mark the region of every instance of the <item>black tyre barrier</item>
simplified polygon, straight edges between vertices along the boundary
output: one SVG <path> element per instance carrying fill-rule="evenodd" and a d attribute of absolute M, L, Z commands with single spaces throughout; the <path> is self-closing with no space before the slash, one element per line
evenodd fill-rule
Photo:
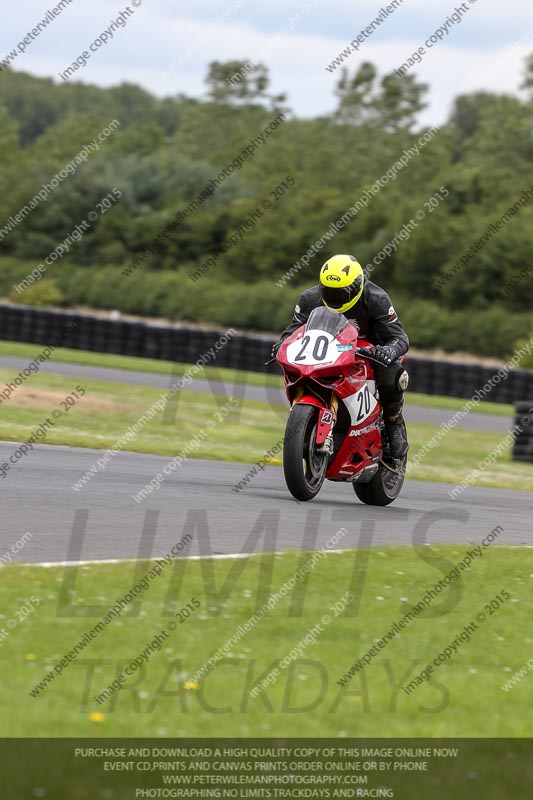
<path fill-rule="evenodd" d="M 219 329 L 208 329 L 186 325 L 168 325 L 132 320 L 105 318 L 88 313 L 22 306 L 7 303 L 0 305 L 0 339 L 42 345 L 57 343 L 67 348 L 189 363 L 194 363 L 220 340 L 226 331 Z M 498 368 L 458 361 L 442 360 L 408 355 L 404 362 L 410 377 L 408 392 L 471 399 L 498 372 Z M 270 358 L 272 346 L 277 337 L 239 332 L 234 334 L 209 362 L 213 366 L 280 375 L 278 364 L 264 365 Z M 533 370 L 514 368 L 485 392 L 484 399 L 494 402 L 513 403 L 518 398 L 533 397 Z M 517 444 L 519 453 L 530 453 L 532 440 L 525 433 Z"/>
<path fill-rule="evenodd" d="M 515 403 L 514 443 L 513 445 L 512 458 L 515 461 L 529 462 L 533 463 L 533 400 L 529 401 L 521 401 Z"/>

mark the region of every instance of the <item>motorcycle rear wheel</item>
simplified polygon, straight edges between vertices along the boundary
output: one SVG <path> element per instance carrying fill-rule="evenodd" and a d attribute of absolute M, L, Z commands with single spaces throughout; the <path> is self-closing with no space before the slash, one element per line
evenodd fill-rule
<path fill-rule="evenodd" d="M 378 506 L 385 506 L 393 502 L 399 495 L 403 486 L 405 475 L 405 469 L 407 461 L 406 457 L 398 474 L 388 470 L 382 463 L 372 479 L 367 483 L 353 483 L 352 485 L 357 496 L 363 503 Z"/>
<path fill-rule="evenodd" d="M 318 423 L 319 411 L 316 406 L 300 404 L 293 407 L 289 415 L 286 428 L 283 453 L 283 468 L 287 486 L 292 496 L 301 501 L 307 501 L 313 499 L 319 492 L 323 484 L 328 464 L 328 456 L 318 453 L 316 449 L 316 434 Z"/>

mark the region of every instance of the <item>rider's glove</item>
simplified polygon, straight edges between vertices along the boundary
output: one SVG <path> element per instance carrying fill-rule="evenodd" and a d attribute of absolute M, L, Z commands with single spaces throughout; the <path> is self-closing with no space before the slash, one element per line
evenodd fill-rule
<path fill-rule="evenodd" d="M 376 345 L 377 346 L 361 348 L 359 352 L 363 355 L 366 355 L 377 361 L 385 366 L 389 366 L 398 358 L 395 350 L 392 346 L 384 345 L 386 346 Z"/>
<path fill-rule="evenodd" d="M 382 346 L 383 345 L 378 345 L 374 347 L 372 355 L 374 359 L 375 359 L 385 366 L 390 366 L 397 358 L 396 351 L 394 347 L 388 345 Z"/>
<path fill-rule="evenodd" d="M 279 340 L 279 341 L 275 343 L 272 347 L 271 356 L 272 358 L 276 358 L 279 350 L 283 342 L 283 340 Z"/>

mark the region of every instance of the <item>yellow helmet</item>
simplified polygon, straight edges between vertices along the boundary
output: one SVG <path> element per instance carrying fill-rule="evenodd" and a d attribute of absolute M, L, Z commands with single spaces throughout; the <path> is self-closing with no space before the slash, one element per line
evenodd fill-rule
<path fill-rule="evenodd" d="M 364 281 L 364 275 L 363 270 L 356 258 L 350 255 L 335 255 L 322 266 L 320 273 L 320 282 L 322 293 L 322 299 L 325 306 L 336 312 L 344 313 L 353 307 L 359 299 L 363 291 Z"/>

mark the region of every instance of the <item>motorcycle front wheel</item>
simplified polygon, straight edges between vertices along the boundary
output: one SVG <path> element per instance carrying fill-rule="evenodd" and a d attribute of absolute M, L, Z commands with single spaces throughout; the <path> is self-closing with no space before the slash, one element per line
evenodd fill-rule
<path fill-rule="evenodd" d="M 319 492 L 323 484 L 328 464 L 328 456 L 317 452 L 316 445 L 316 437 L 319 415 L 319 409 L 313 405 L 298 404 L 292 408 L 288 418 L 284 440 L 283 457 L 283 466 L 286 483 L 291 495 L 301 501 L 307 501 L 313 499 Z"/>

